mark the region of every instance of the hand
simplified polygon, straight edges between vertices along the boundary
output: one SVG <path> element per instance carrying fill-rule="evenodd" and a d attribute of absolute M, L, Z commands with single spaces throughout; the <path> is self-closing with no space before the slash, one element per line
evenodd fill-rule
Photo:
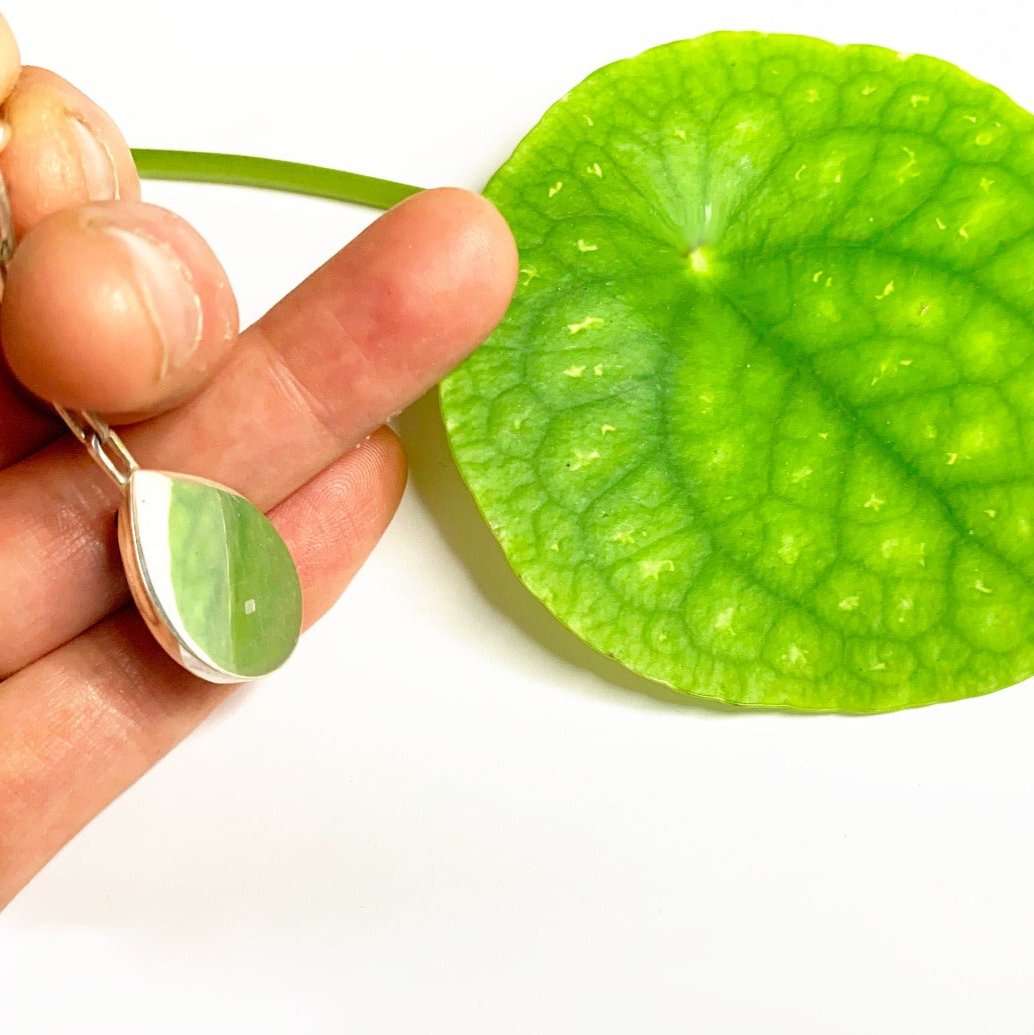
<path fill-rule="evenodd" d="M 476 194 L 446 189 L 417 194 L 380 219 L 238 338 L 235 301 L 219 263 L 196 232 L 170 212 L 139 202 L 139 183 L 128 148 L 110 119 L 78 91 L 48 71 L 19 67 L 18 53 L 6 23 L 0 19 L 0 91 L 11 136 L 0 157 L 20 243 L 9 269 L 0 315 L 3 348 L 11 370 L 32 394 L 76 408 L 99 411 L 120 423 L 150 418 L 122 434 L 140 463 L 202 476 L 233 486 L 268 511 L 295 556 L 303 588 L 305 624 L 311 624 L 333 603 L 383 531 L 398 504 L 405 481 L 404 452 L 384 422 L 435 383 L 489 333 L 506 308 L 517 273 L 513 240 L 499 214 Z M 78 443 L 6 373 L 0 376 L 0 905 L 8 901 L 75 832 L 201 721 L 233 689 L 201 682 L 170 660 L 152 638 L 128 600 L 115 538 L 116 491 Z"/>

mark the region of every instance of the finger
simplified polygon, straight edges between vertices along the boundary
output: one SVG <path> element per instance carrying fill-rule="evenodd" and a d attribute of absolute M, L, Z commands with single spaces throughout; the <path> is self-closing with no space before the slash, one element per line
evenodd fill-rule
<path fill-rule="evenodd" d="M 172 407 L 199 389 L 223 363 L 238 333 L 238 310 L 224 270 L 202 237 L 185 221 L 165 209 L 135 201 L 95 203 L 54 213 L 36 225 L 21 243 L 10 264 L 0 320 L 0 336 L 9 367 L 22 384 L 39 397 L 71 408 L 135 418 Z"/>
<path fill-rule="evenodd" d="M 10 93 L 21 70 L 20 56 L 18 47 L 13 34 L 6 19 L 0 14 L 0 101 L 4 100 Z"/>
<path fill-rule="evenodd" d="M 0 16 L 0 100 L 7 100 L 0 109 L 0 172 L 4 175 L 11 198 L 16 233 L 21 235 L 46 214 L 89 201 L 120 197 L 130 199 L 139 198 L 139 181 L 127 144 L 106 114 L 81 93 L 55 74 L 33 67 L 22 70 L 14 38 L 6 22 Z M 56 436 L 59 424 L 10 385 L 6 372 L 0 374 L 0 470 L 44 446 Z"/>
<path fill-rule="evenodd" d="M 488 334 L 506 307 L 516 278 L 516 255 L 511 235 L 499 214 L 483 199 L 463 191 L 443 190 L 416 195 L 391 211 L 296 290 L 243 339 L 220 375 L 195 401 L 127 432 L 129 445 L 143 465 L 204 476 L 242 491 L 263 508 L 271 506 L 426 390 Z M 0 674 L 13 672 L 78 634 L 126 599 L 112 517 L 119 497 L 77 444 L 67 439 L 0 473 L 0 566 L 6 585 L 0 600 Z"/>
<path fill-rule="evenodd" d="M 47 214 L 89 202 L 115 199 L 136 200 L 140 195 L 140 182 L 128 146 L 111 117 L 73 86 L 49 70 L 24 66 L 0 112 L 10 128 L 10 140 L 0 155 L 0 166 L 10 198 L 15 232 L 19 239 Z"/>
<path fill-rule="evenodd" d="M 66 840 L 196 726 L 234 688 L 202 682 L 171 661 L 154 641 L 135 612 L 125 609 L 0 686 L 0 847 L 0 908 Z M 270 514 L 298 562 L 307 626 L 317 619 L 334 601 L 382 534 L 399 502 L 405 482 L 405 463 L 400 444 L 393 434 L 383 429 L 304 486 Z"/>

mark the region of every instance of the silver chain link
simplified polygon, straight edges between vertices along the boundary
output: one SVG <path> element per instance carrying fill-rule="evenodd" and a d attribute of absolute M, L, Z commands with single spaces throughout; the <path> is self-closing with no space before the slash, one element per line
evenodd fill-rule
<path fill-rule="evenodd" d="M 70 410 L 52 403 L 56 411 L 98 464 L 120 487 L 124 489 L 132 473 L 138 469 L 138 465 L 118 435 L 96 414 L 84 411 Z M 6 267 L 14 252 L 15 242 L 12 214 L 4 180 L 0 175 L 0 295 L 1 299 L 6 276 Z"/>
<path fill-rule="evenodd" d="M 13 220 L 10 205 L 5 183 L 2 176 L 0 176 L 0 270 L 4 269 L 12 256 L 14 251 L 15 241 L 13 226 Z"/>
<path fill-rule="evenodd" d="M 68 410 L 57 404 L 53 404 L 56 411 L 102 469 L 122 488 L 126 486 L 132 473 L 138 469 L 138 465 L 119 436 L 96 414 L 84 411 Z"/>

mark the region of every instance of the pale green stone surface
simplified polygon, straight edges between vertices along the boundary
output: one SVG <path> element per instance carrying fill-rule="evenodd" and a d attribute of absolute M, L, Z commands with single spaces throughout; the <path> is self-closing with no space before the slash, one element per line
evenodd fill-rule
<path fill-rule="evenodd" d="M 251 503 L 237 494 L 201 481 L 154 472 L 140 472 L 134 476 L 134 512 L 144 574 L 160 606 L 177 632 L 197 646 L 216 667 L 248 679 L 272 672 L 286 660 L 297 641 L 301 620 L 301 595 L 297 572 L 284 542 L 266 517 Z M 163 535 L 168 546 L 162 549 Z"/>

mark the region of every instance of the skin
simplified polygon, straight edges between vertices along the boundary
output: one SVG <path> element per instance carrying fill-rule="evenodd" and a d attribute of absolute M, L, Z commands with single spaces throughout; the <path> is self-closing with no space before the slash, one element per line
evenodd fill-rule
<path fill-rule="evenodd" d="M 0 18 L 0 77 L 11 140 L 0 157 L 21 241 L 10 265 L 0 315 L 3 350 L 9 370 L 0 374 L 0 630 L 0 904 L 6 903 L 70 837 L 205 718 L 235 688 L 204 683 L 175 664 L 158 647 L 130 605 L 115 539 L 116 489 L 33 395 L 127 420 L 153 418 L 121 431 L 141 464 L 197 474 L 232 485 L 269 512 L 299 564 L 307 627 L 331 606 L 371 550 L 398 506 L 406 478 L 403 450 L 384 422 L 432 386 L 486 337 L 506 309 L 516 278 L 516 251 L 508 228 L 490 203 L 465 191 L 444 188 L 417 195 L 386 214 L 238 337 L 236 306 L 223 269 L 202 239 L 175 214 L 141 203 L 129 153 L 112 121 L 71 85 L 40 69 L 18 71 L 17 48 Z M 90 141 L 69 122 L 85 124 L 103 141 L 117 175 L 104 182 Z"/>

